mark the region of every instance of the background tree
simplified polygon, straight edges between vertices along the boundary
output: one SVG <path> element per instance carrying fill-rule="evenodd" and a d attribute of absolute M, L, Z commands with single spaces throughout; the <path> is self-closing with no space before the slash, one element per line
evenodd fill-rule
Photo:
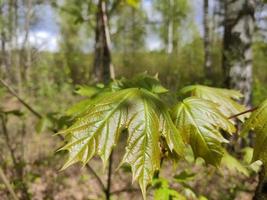
<path fill-rule="evenodd" d="M 81 58 L 85 57 L 86 48 L 88 48 L 88 43 L 90 35 L 92 38 L 94 27 L 94 23 L 91 23 L 92 19 L 92 15 L 89 15 L 90 12 L 95 12 L 96 8 L 94 4 L 90 1 L 71 0 L 60 5 L 56 5 L 59 11 L 60 30 L 61 32 L 60 46 L 61 52 L 66 63 L 67 69 L 74 84 L 81 84 L 89 79 L 90 68 L 88 68 L 89 63 L 85 63 L 81 62 Z"/>
<path fill-rule="evenodd" d="M 155 1 L 154 6 L 157 11 L 161 14 L 161 21 L 155 24 L 158 28 L 159 33 L 165 47 L 166 53 L 171 54 L 177 51 L 179 47 L 180 37 L 181 28 L 182 24 L 188 16 L 190 12 L 190 6 L 187 1 L 188 0 L 168 0 L 167 2 L 159 1 Z"/>
<path fill-rule="evenodd" d="M 225 11 L 224 27 L 223 52 L 223 69 L 225 80 L 225 86 L 229 88 L 233 88 L 239 90 L 244 94 L 244 98 L 243 102 L 247 105 L 251 104 L 252 88 L 252 63 L 253 59 L 252 52 L 252 44 L 254 28 L 255 25 L 254 22 L 255 17 L 254 16 L 255 11 L 256 1 L 251 0 L 227 1 L 224 1 Z"/>

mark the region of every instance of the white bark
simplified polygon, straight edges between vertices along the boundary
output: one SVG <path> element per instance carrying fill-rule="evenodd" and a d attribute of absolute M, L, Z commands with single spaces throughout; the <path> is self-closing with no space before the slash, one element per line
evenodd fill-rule
<path fill-rule="evenodd" d="M 255 0 L 238 0 L 234 1 L 230 0 L 225 0 L 225 25 L 224 42 L 223 65 L 226 86 L 232 88 L 239 90 L 244 94 L 244 98 L 243 103 L 248 105 L 251 103 L 252 83 L 252 70 L 253 66 L 252 62 L 253 58 L 252 51 L 252 44 L 254 28 L 254 12 L 256 4 Z"/>

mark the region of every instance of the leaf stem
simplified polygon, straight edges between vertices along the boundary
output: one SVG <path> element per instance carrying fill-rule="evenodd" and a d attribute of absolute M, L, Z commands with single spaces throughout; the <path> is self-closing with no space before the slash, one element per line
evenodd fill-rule
<path fill-rule="evenodd" d="M 110 155 L 109 162 L 108 175 L 107 182 L 107 186 L 105 192 L 106 196 L 106 200 L 110 200 L 111 194 L 111 188 L 112 176 L 112 172 L 113 156 L 113 150 Z"/>
<path fill-rule="evenodd" d="M 231 116 L 227 118 L 230 119 L 236 118 L 247 113 L 253 112 L 259 108 L 257 107 L 253 107 L 255 108 L 252 108 L 248 110 L 242 112 Z"/>
<path fill-rule="evenodd" d="M 88 164 L 86 164 L 86 168 L 87 168 L 89 172 L 93 174 L 100 186 L 103 192 L 105 193 L 106 189 L 103 183 L 103 182 L 99 176 L 93 168 Z"/>

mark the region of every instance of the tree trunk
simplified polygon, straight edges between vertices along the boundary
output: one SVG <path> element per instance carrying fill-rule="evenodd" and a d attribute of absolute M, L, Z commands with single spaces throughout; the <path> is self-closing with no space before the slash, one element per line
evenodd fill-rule
<path fill-rule="evenodd" d="M 209 0 L 204 0 L 203 5 L 203 9 L 204 15 L 203 19 L 204 31 L 204 53 L 205 51 L 204 58 L 204 69 L 205 75 L 207 78 L 211 78 L 212 71 L 211 50 L 211 36 L 210 31 L 209 14 Z"/>
<path fill-rule="evenodd" d="M 93 71 L 94 78 L 96 82 L 102 82 L 107 83 L 110 79 L 110 78 L 114 79 L 114 72 L 112 64 L 111 53 L 110 48 L 111 44 L 109 32 L 108 22 L 108 18 L 106 10 L 106 1 L 104 0 L 99 0 L 98 3 L 98 9 L 96 15 L 95 39 L 95 53 Z"/>
<path fill-rule="evenodd" d="M 242 102 L 247 105 L 251 105 L 252 83 L 252 70 L 253 66 L 252 63 L 253 59 L 252 50 L 252 43 L 254 28 L 254 17 L 256 4 L 256 0 L 225 0 L 224 4 L 225 8 L 224 35 L 223 67 L 224 76 L 225 80 L 225 86 L 229 88 L 233 88 L 239 90 L 244 94 L 244 98 Z M 259 174 L 259 181 L 255 193 L 253 200 L 267 200 L 267 184 L 266 167 L 266 163 L 264 163 L 261 170 Z"/>
<path fill-rule="evenodd" d="M 224 44 L 223 55 L 223 68 L 225 83 L 225 87 L 236 89 L 241 91 L 244 95 L 243 103 L 247 105 L 251 104 L 252 82 L 252 43 L 254 27 L 254 14 L 256 5 L 255 0 L 224 0 L 225 10 L 224 33 L 224 39 L 223 46 Z"/>
<path fill-rule="evenodd" d="M 7 38 L 9 43 L 8 46 L 8 52 L 7 57 L 8 67 L 10 67 L 10 69 L 8 70 L 12 71 L 12 58 L 13 42 L 12 42 L 14 31 L 14 0 L 10 0 L 8 4 L 8 18 L 7 16 L 8 23 L 7 21 L 8 31 Z M 12 78 L 15 82 L 15 79 L 13 75 L 12 74 Z"/>

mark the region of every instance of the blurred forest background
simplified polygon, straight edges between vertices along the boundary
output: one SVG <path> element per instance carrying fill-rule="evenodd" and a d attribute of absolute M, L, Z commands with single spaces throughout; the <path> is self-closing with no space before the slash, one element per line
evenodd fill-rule
<path fill-rule="evenodd" d="M 105 195 L 101 191 L 102 184 L 107 178 L 102 169 L 100 159 L 94 159 L 87 168 L 76 165 L 64 171 L 59 171 L 66 156 L 63 152 L 55 153 L 62 143 L 59 137 L 51 135 L 68 124 L 68 119 L 65 115 L 66 109 L 82 98 L 75 92 L 79 86 L 102 82 L 106 83 L 112 78 L 124 77 L 129 78 L 139 73 L 146 72 L 151 75 L 158 75 L 164 86 L 175 92 L 188 84 L 201 84 L 240 90 L 244 95 L 244 103 L 250 107 L 256 106 L 267 97 L 267 2 L 262 0 L 0 0 L 0 145 L 0 181 L 0 200 L 12 199 L 12 190 L 19 199 L 55 199 L 60 200 L 105 199 Z M 172 179 L 173 174 L 180 174 L 176 180 L 170 183 L 173 188 L 187 195 L 189 199 L 207 198 L 216 200 L 251 199 L 257 183 L 257 173 L 252 170 L 248 171 L 239 166 L 224 168 L 217 170 L 213 167 L 204 167 L 202 163 L 194 163 L 189 153 L 187 160 L 179 163 L 176 171 L 172 171 L 167 164 L 163 164 L 163 174 Z M 141 199 L 141 194 L 136 184 L 131 185 L 131 175 L 128 168 L 114 171 L 111 187 L 112 199 Z M 233 150 L 242 163 L 248 164 L 252 148 L 237 148 Z M 153 199 L 153 189 L 150 189 L 151 197 Z M 187 180 L 185 185 L 181 177 Z M 114 162 L 119 162 L 115 155 Z"/>

